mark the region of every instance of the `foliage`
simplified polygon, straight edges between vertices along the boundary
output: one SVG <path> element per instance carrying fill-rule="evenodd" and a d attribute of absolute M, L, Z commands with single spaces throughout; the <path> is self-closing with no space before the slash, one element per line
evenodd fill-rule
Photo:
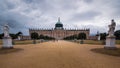
<path fill-rule="evenodd" d="M 84 33 L 79 33 L 78 35 L 78 39 L 86 39 L 86 34 Z"/>
<path fill-rule="evenodd" d="M 39 37 L 38 33 L 34 32 L 35 33 L 31 33 L 31 38 L 34 39 L 38 39 Z"/>
<path fill-rule="evenodd" d="M 78 35 L 74 35 L 70 36 L 64 38 L 64 40 L 68 40 L 81 39 L 86 39 L 86 34 L 84 33 L 79 33 Z"/>
<path fill-rule="evenodd" d="M 77 35 L 74 35 L 66 37 L 65 36 L 64 40 L 72 40 L 77 39 Z"/>
<path fill-rule="evenodd" d="M 40 35 L 39 38 L 40 39 L 44 39 L 44 35 Z"/>
<path fill-rule="evenodd" d="M 12 37 L 12 39 L 15 39 L 19 37 L 15 34 L 10 34 L 10 37 Z M 3 32 L 1 35 L 0 33 L 0 38 L 1 40 L 4 36 Z"/>
<path fill-rule="evenodd" d="M 18 36 L 22 35 L 22 32 L 19 32 L 15 34 L 11 33 L 10 32 L 10 37 L 12 37 L 12 39 L 17 39 L 18 37 Z M 1 35 L 0 33 L 0 38 L 1 40 L 4 36 L 3 32 Z"/>
<path fill-rule="evenodd" d="M 20 36 L 24 34 L 21 32 L 16 33 L 17 36 Z"/>
<path fill-rule="evenodd" d="M 100 40 L 105 40 L 107 35 L 107 33 L 100 33 Z"/>
<path fill-rule="evenodd" d="M 114 35 L 115 35 L 117 40 L 120 40 L 120 30 L 116 30 L 118 31 L 115 31 Z M 106 33 L 100 33 L 100 36 L 101 40 L 105 40 L 107 35 L 109 34 Z"/>
<path fill-rule="evenodd" d="M 12 37 L 12 39 L 17 39 L 19 37 L 15 34 L 10 34 L 10 37 Z"/>
<path fill-rule="evenodd" d="M 47 36 L 41 35 L 39 37 L 38 33 L 35 33 L 35 32 L 31 34 L 31 38 L 34 39 L 39 39 L 50 40 L 55 39 L 55 38 Z"/>
<path fill-rule="evenodd" d="M 115 31 L 114 35 L 116 36 L 116 39 L 120 40 L 120 30 L 116 30 L 118 31 Z"/>
<path fill-rule="evenodd" d="M 55 38 L 47 36 L 41 35 L 40 34 L 39 39 L 50 40 L 55 39 Z"/>
<path fill-rule="evenodd" d="M 0 35 L 0 39 L 2 39 L 4 35 L 3 33 L 1 34 Z"/>

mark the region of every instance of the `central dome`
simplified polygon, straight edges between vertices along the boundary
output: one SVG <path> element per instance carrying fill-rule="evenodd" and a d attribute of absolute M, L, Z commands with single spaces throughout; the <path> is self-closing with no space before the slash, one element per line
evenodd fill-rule
<path fill-rule="evenodd" d="M 63 25 L 60 21 L 60 18 L 58 18 L 58 21 L 55 25 L 55 29 L 63 29 Z"/>

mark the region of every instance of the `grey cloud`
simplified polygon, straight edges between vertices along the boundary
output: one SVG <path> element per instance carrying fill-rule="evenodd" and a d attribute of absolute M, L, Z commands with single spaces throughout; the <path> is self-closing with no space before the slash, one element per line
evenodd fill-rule
<path fill-rule="evenodd" d="M 6 0 L 1 0 L 0 3 L 0 11 L 1 11 L 4 10 L 2 11 L 7 10 L 14 9 L 16 6 L 13 2 Z"/>
<path fill-rule="evenodd" d="M 111 8 L 112 7 L 114 8 L 110 10 L 115 10 L 115 11 L 114 15 L 120 17 L 120 0 L 113 0 L 113 2 L 111 2 L 110 6 L 111 4 Z"/>
<path fill-rule="evenodd" d="M 82 13 L 78 13 L 74 15 L 73 15 L 72 19 L 75 20 L 80 21 L 84 21 L 93 19 L 97 16 L 101 14 L 100 12 L 90 11 Z"/>
<path fill-rule="evenodd" d="M 78 8 L 79 6 L 76 5 L 77 2 L 79 2 L 79 0 L 64 0 L 66 1 L 60 0 L 51 0 L 53 1 L 49 0 L 23 0 L 26 4 L 29 4 L 30 8 L 34 9 L 32 10 L 36 9 L 40 9 L 38 10 L 43 11 L 41 12 L 45 14 L 56 13 L 57 12 L 58 13 L 62 11 L 68 11 L 71 12 L 69 11 L 74 10 Z"/>
<path fill-rule="evenodd" d="M 28 4 L 33 2 L 33 0 L 22 0 L 26 3 L 28 3 Z"/>
<path fill-rule="evenodd" d="M 39 27 L 48 28 L 53 27 L 55 22 L 57 18 L 57 17 L 62 16 L 64 18 L 63 21 L 68 22 L 70 24 L 72 24 L 76 22 L 83 21 L 89 21 L 91 24 L 91 20 L 94 20 L 95 18 L 96 17 L 102 15 L 102 13 L 98 11 L 96 10 L 98 9 L 92 9 L 88 11 L 81 13 L 78 12 L 78 9 L 80 9 L 80 7 L 77 3 L 81 1 L 81 0 L 15 0 L 15 2 L 12 1 L 14 0 L 0 0 L 0 24 L 1 26 L 6 23 L 8 23 L 11 28 L 12 32 L 24 31 L 22 32 L 27 33 L 28 28 L 35 28 L 33 27 L 41 28 Z M 112 1 L 108 0 L 107 3 L 105 4 L 110 4 L 106 6 L 112 8 L 107 11 L 105 11 L 106 13 L 112 10 L 116 11 L 113 16 L 118 16 L 119 19 L 120 14 L 119 16 L 120 8 L 119 10 L 120 3 L 119 5 L 120 0 L 114 0 Z M 94 5 L 94 1 L 96 0 L 83 0 L 83 1 L 89 5 L 92 4 Z M 92 33 L 97 31 L 94 30 L 96 27 L 92 28 L 91 27 Z M 19 1 L 18 4 L 16 4 L 16 1 Z M 100 1 L 105 2 L 104 0 L 100 0 Z M 92 6 L 88 7 L 91 8 L 91 7 Z M 53 25 L 50 24 L 52 23 Z M 119 27 L 118 25 L 117 28 Z M 84 4 L 83 5 L 84 7 Z M 40 25 L 42 26 L 39 26 Z"/>
<path fill-rule="evenodd" d="M 92 0 L 84 0 L 84 2 L 88 3 L 92 3 L 94 1 Z"/>
<path fill-rule="evenodd" d="M 16 7 L 15 4 L 8 2 L 6 2 L 6 5 L 9 11 L 9 9 L 14 9 Z"/>
<path fill-rule="evenodd" d="M 46 3 L 47 0 L 23 0 L 24 2 L 29 4 L 32 3 Z"/>
<path fill-rule="evenodd" d="M 13 13 L 11 12 L 9 13 L 5 13 L 1 15 L 0 16 L 0 23 L 1 21 L 0 25 L 1 23 L 2 25 L 6 23 L 8 23 L 11 28 L 22 27 L 23 27 L 24 23 L 27 22 L 28 22 L 26 17 L 23 16 L 17 13 Z"/>
<path fill-rule="evenodd" d="M 100 33 L 106 33 L 107 31 L 106 26 L 100 27 L 101 26 L 97 26 L 93 25 L 95 26 L 91 25 L 87 25 L 87 28 L 90 28 L 90 32 L 91 30 L 90 34 L 93 35 L 97 34 L 98 30 Z M 103 32 L 103 30 L 104 30 L 104 31 Z"/>
<path fill-rule="evenodd" d="M 61 5 L 64 10 L 69 10 L 73 9 L 74 10 L 78 8 L 80 6 L 76 5 L 78 1 L 79 2 L 81 1 L 79 0 L 64 0 L 66 1 L 62 1 L 59 5 Z"/>
<path fill-rule="evenodd" d="M 29 4 L 29 8 L 33 8 L 31 9 L 36 10 L 37 9 L 38 11 L 38 9 L 43 12 L 50 12 L 48 11 L 53 10 L 54 6 L 51 5 L 49 1 L 50 0 L 23 0 L 23 2 L 25 2 L 28 6 Z"/>

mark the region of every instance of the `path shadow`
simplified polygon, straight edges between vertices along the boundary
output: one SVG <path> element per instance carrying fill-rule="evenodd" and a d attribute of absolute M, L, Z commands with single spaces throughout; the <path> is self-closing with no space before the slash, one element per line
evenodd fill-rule
<path fill-rule="evenodd" d="M 24 49 L 20 48 L 18 48 L 6 49 L 0 48 L 0 55 L 6 54 L 13 53 L 21 51 L 25 50 Z"/>
<path fill-rule="evenodd" d="M 107 49 L 101 48 L 95 48 L 90 50 L 96 53 L 104 54 L 114 56 L 120 57 L 120 48 L 118 48 L 114 50 Z"/>

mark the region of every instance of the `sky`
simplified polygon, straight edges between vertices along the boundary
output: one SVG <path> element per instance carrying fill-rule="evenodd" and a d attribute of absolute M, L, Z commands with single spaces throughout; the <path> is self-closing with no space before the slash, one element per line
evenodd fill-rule
<path fill-rule="evenodd" d="M 20 31 L 23 32 L 24 35 L 29 35 L 29 33 L 28 29 L 31 28 L 37 28 L 35 29 L 42 28 L 47 29 L 54 28 L 58 18 L 59 17 L 61 18 L 61 22 L 64 24 L 64 28 L 70 29 L 84 29 L 89 28 L 91 34 L 96 34 L 98 30 L 101 34 L 101 32 L 108 32 L 108 25 L 111 24 L 111 20 L 114 19 L 117 25 L 116 26 L 116 30 L 120 30 L 120 0 L 0 0 L 0 31 L 2 34 L 2 29 L 4 24 L 8 24 L 10 27 L 10 33 L 16 33 Z"/>

